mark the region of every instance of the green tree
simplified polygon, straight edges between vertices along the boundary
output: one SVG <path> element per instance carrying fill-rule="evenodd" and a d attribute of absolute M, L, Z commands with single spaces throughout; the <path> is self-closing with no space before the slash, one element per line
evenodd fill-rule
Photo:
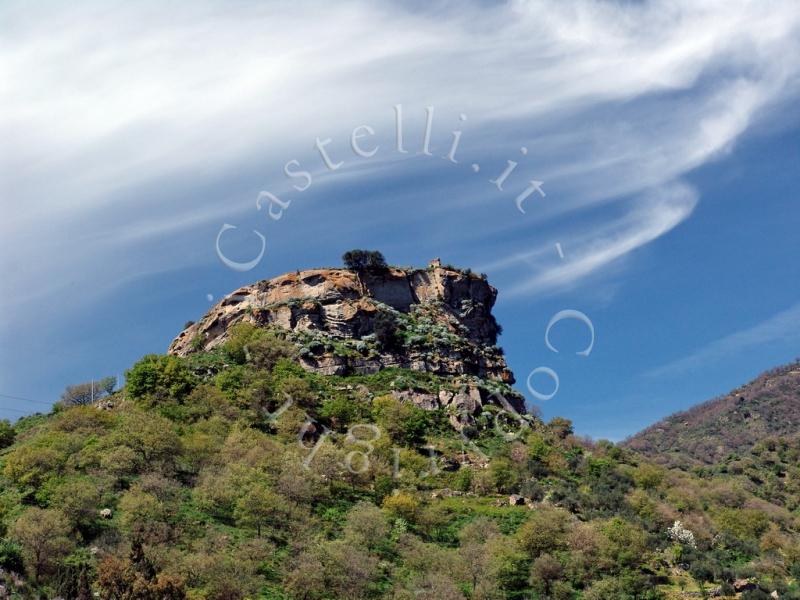
<path fill-rule="evenodd" d="M 120 498 L 119 507 L 121 515 L 120 523 L 122 528 L 130 537 L 134 541 L 138 543 L 156 544 L 165 541 L 168 537 L 170 529 L 168 522 L 169 514 L 166 506 L 154 495 L 139 489 L 131 489 Z"/>
<path fill-rule="evenodd" d="M 263 527 L 270 526 L 279 527 L 288 512 L 287 502 L 278 494 L 259 484 L 255 484 L 237 501 L 234 510 L 234 516 L 237 526 L 256 530 L 257 537 L 261 537 Z"/>
<path fill-rule="evenodd" d="M 150 395 L 157 401 L 170 397 L 174 399 L 181 400 L 189 393 L 196 383 L 194 377 L 187 367 L 183 359 L 172 355 L 161 355 L 151 354 L 145 356 L 126 372 L 126 390 L 133 398 L 138 399 Z"/>
<path fill-rule="evenodd" d="M 137 465 L 139 469 L 154 470 L 160 468 L 170 468 L 174 463 L 181 450 L 181 442 L 171 421 L 156 414 L 136 411 L 126 414 L 120 426 L 109 439 L 109 445 L 116 446 L 124 446 L 130 448 L 138 459 Z"/>
<path fill-rule="evenodd" d="M 347 268 L 358 271 L 374 269 L 373 270 L 385 269 L 387 266 L 384 256 L 378 251 L 372 251 L 359 249 L 355 249 L 343 253 L 342 260 Z"/>
<path fill-rule="evenodd" d="M 101 508 L 100 504 L 101 492 L 95 482 L 88 478 L 76 478 L 64 482 L 55 489 L 51 496 L 51 505 L 61 510 L 74 527 L 84 530 L 90 527 L 97 518 Z"/>
<path fill-rule="evenodd" d="M 431 425 L 431 416 L 429 412 L 419 408 L 410 403 L 403 402 L 390 395 L 386 395 L 373 399 L 373 414 L 380 427 L 388 433 L 392 440 L 402 444 L 412 446 L 424 442 L 428 430 Z"/>
<path fill-rule="evenodd" d="M 516 534 L 522 548 L 526 550 L 533 559 L 544 553 L 553 552 L 564 547 L 569 517 L 565 511 L 554 509 L 542 509 L 534 512 L 531 516 L 520 528 Z"/>

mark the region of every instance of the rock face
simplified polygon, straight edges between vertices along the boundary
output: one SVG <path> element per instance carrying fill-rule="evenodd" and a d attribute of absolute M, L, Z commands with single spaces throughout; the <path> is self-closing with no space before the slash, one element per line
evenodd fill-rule
<path fill-rule="evenodd" d="M 228 340 L 230 328 L 240 322 L 282 328 L 299 349 L 301 366 L 309 370 L 324 374 L 369 374 L 388 367 L 399 367 L 446 376 L 471 376 L 510 385 L 514 379 L 496 342 L 499 328 L 491 312 L 498 292 L 483 277 L 443 265 L 436 259 L 425 269 L 392 268 L 358 272 L 346 269 L 318 269 L 294 272 L 242 287 L 221 300 L 199 321 L 190 325 L 175 338 L 167 352 L 184 356 L 200 350 L 210 350 Z M 437 397 L 416 400 L 427 405 L 445 404 L 447 399 Z"/>

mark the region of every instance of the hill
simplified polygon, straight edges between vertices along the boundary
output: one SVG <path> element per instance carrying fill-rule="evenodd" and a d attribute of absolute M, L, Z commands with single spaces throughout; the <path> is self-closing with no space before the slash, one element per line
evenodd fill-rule
<path fill-rule="evenodd" d="M 800 361 L 763 373 L 756 379 L 724 396 L 696 406 L 687 411 L 674 414 L 644 430 L 626 441 L 623 445 L 644 454 L 661 463 L 677 466 L 714 465 L 735 455 L 748 453 L 757 443 L 769 438 L 794 438 L 800 430 Z"/>
<path fill-rule="evenodd" d="M 227 297 L 175 341 L 169 354 L 145 356 L 127 371 L 126 386 L 90 403 L 75 385 L 50 412 L 0 426 L 0 597 L 124 600 L 493 600 L 497 599 L 654 600 L 706 596 L 800 598 L 800 525 L 796 513 L 800 497 L 791 485 L 766 495 L 749 480 L 778 462 L 786 480 L 798 480 L 795 446 L 768 447 L 738 473 L 728 468 L 695 473 L 663 467 L 632 450 L 575 436 L 570 421 L 558 417 L 547 423 L 523 410 L 496 343 L 497 327 L 490 310 L 495 294 L 483 277 L 433 264 L 429 270 L 397 269 L 371 273 L 342 269 L 290 275 L 247 287 L 245 293 L 291 289 L 288 300 L 251 305 Z M 414 291 L 408 304 L 392 303 L 377 279 L 389 277 Z M 423 270 L 434 284 L 435 294 L 419 294 Z"/>

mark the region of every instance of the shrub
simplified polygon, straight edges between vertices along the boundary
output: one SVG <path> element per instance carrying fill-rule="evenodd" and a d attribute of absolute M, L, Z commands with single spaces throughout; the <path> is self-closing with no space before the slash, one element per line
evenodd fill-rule
<path fill-rule="evenodd" d="M 233 362 L 240 365 L 250 364 L 259 369 L 271 370 L 282 358 L 292 358 L 296 353 L 295 347 L 289 342 L 277 335 L 275 331 L 265 328 L 260 328 L 248 323 L 238 323 L 230 329 L 229 338 L 222 347 L 223 353 Z"/>
<path fill-rule="evenodd" d="M 394 441 L 407 445 L 414 445 L 423 442 L 431 422 L 430 413 L 411 404 L 402 402 L 390 395 L 377 397 L 373 402 L 373 413 L 378 423 L 389 435 Z"/>
<path fill-rule="evenodd" d="M 145 356 L 126 372 L 126 390 L 135 399 L 150 395 L 158 399 L 168 396 L 179 400 L 189 393 L 195 384 L 195 379 L 181 358 L 171 355 L 161 355 L 151 354 Z"/>
<path fill-rule="evenodd" d="M 376 316 L 373 325 L 376 338 L 381 347 L 387 350 L 393 350 L 398 348 L 403 344 L 399 332 L 399 326 L 394 316 L 390 313 L 383 311 L 379 311 Z"/>
<path fill-rule="evenodd" d="M 383 499 L 382 507 L 393 515 L 411 523 L 415 522 L 419 508 L 419 503 L 414 497 L 404 493 L 397 493 Z"/>
<path fill-rule="evenodd" d="M 17 572 L 22 572 L 23 568 L 22 550 L 20 545 L 10 540 L 0 539 L 0 568 Z"/>
<path fill-rule="evenodd" d="M 337 396 L 323 402 L 320 412 L 320 416 L 333 422 L 334 426 L 338 427 L 342 427 L 354 422 L 364 414 L 358 403 L 345 396 Z"/>
<path fill-rule="evenodd" d="M 15 437 L 15 432 L 13 427 L 8 420 L 0 420 L 0 450 L 7 447 L 12 445 Z"/>

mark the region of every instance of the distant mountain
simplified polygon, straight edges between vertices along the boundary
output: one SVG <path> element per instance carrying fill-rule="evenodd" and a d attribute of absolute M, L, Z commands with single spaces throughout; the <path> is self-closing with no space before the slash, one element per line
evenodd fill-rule
<path fill-rule="evenodd" d="M 674 414 L 651 426 L 624 442 L 624 446 L 642 453 L 661 463 L 673 466 L 706 465 L 717 463 L 734 454 L 747 452 L 757 443 L 770 437 L 793 438 L 800 432 L 800 361 L 764 373 L 748 384 L 734 390 L 727 395 L 696 406 L 687 411 Z"/>

